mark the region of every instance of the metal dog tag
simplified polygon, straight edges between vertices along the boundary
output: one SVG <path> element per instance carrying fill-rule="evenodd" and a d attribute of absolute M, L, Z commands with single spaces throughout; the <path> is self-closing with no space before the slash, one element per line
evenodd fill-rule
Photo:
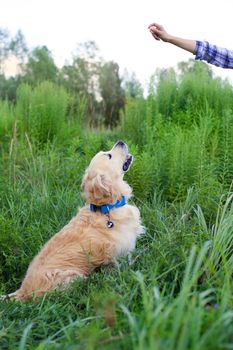
<path fill-rule="evenodd" d="M 108 220 L 107 221 L 107 226 L 109 229 L 114 227 L 114 223 L 112 221 Z"/>

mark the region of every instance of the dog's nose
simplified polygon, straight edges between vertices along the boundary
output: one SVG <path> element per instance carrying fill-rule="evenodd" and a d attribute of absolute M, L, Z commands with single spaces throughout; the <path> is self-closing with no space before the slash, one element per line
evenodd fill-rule
<path fill-rule="evenodd" d="M 115 146 L 118 147 L 124 147 L 127 145 L 121 140 L 119 140 L 116 144 Z"/>

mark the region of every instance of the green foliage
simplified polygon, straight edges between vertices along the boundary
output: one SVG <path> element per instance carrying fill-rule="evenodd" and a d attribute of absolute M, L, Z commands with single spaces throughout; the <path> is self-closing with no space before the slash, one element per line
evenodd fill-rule
<path fill-rule="evenodd" d="M 21 30 L 18 30 L 14 38 L 11 39 L 10 45 L 9 47 L 10 53 L 17 57 L 21 64 L 23 64 L 26 56 L 28 53 L 28 49 L 25 38 Z"/>
<path fill-rule="evenodd" d="M 51 141 L 61 132 L 64 125 L 67 107 L 67 101 L 68 97 L 67 94 L 63 88 L 55 86 L 50 82 L 44 82 L 32 89 L 27 85 L 23 85 L 19 88 L 16 110 L 18 111 L 18 115 L 24 131 L 28 132 L 29 136 L 34 138 L 38 143 L 42 144 L 48 141 Z"/>
<path fill-rule="evenodd" d="M 233 194 L 231 194 L 225 199 L 225 203 L 220 202 L 217 213 L 215 225 L 214 225 L 212 230 L 213 240 L 213 244 L 212 251 L 210 257 L 210 272 L 214 272 L 219 271 L 221 266 L 224 266 L 225 273 L 230 274 L 233 268 L 233 257 L 232 253 L 233 243 L 232 227 L 233 227 L 232 223 L 233 217 L 233 209 L 232 200 Z"/>
<path fill-rule="evenodd" d="M 128 98 L 126 101 L 125 110 L 123 114 L 122 112 L 121 118 L 121 122 L 122 138 L 125 138 L 132 141 L 134 144 L 142 146 L 144 144 L 146 136 L 145 134 L 146 122 L 146 102 L 142 99 L 134 99 Z"/>
<path fill-rule="evenodd" d="M 121 80 L 119 74 L 119 67 L 117 63 L 113 62 L 106 62 L 101 68 L 99 80 L 100 92 L 102 99 L 102 109 L 104 117 L 104 125 L 111 128 L 117 125 L 120 117 L 120 111 L 124 106 L 124 92 L 121 86 Z"/>
<path fill-rule="evenodd" d="M 41 46 L 43 47 L 36 47 L 29 56 L 28 61 L 25 67 L 24 77 L 24 81 L 34 86 L 35 85 L 43 81 L 48 80 L 54 82 L 55 82 L 58 70 L 52 57 L 50 52 L 46 46 Z"/>
<path fill-rule="evenodd" d="M 127 179 L 131 184 L 134 190 L 134 195 L 136 199 L 140 201 L 153 199 L 156 192 L 159 191 L 158 178 L 159 164 L 157 163 L 157 159 L 156 155 L 146 150 L 140 151 L 138 147 L 135 147 L 135 145 L 128 142 L 128 144 L 130 147 L 130 151 L 134 157 L 134 162 L 129 173 L 126 174 Z"/>
<path fill-rule="evenodd" d="M 12 134 L 13 131 L 14 117 L 13 107 L 9 102 L 0 100 L 0 142 L 2 142 L 4 138 L 9 138 Z"/>
<path fill-rule="evenodd" d="M 162 114 L 165 118 L 171 118 L 173 114 L 174 106 L 176 102 L 177 96 L 177 87 L 176 75 L 174 69 L 169 69 L 167 70 L 159 70 L 157 73 L 157 77 L 158 81 L 156 90 L 157 100 L 157 106 L 158 112 Z"/>
<path fill-rule="evenodd" d="M 5 100 L 5 99 L 12 102 L 15 102 L 16 98 L 16 91 L 21 81 L 20 77 L 11 77 L 7 79 L 4 75 L 1 74 L 0 77 L 0 98 L 1 100 Z"/>
<path fill-rule="evenodd" d="M 75 95 L 80 95 L 86 97 L 95 95 L 96 89 L 96 80 L 98 80 L 99 57 L 98 49 L 94 41 L 89 41 L 78 45 L 77 49 L 73 57 L 72 64 L 64 65 L 61 70 L 59 76 L 60 83 L 66 87 L 68 91 L 73 93 Z"/>
<path fill-rule="evenodd" d="M 130 98 L 142 98 L 143 96 L 143 88 L 140 82 L 136 77 L 135 73 L 130 74 L 127 70 L 124 72 L 123 79 L 123 88 L 127 97 Z"/>
<path fill-rule="evenodd" d="M 183 73 L 177 80 L 174 71 L 160 71 L 152 78 L 150 86 L 150 93 L 146 100 L 136 99 L 128 99 L 121 123 L 121 138 L 126 139 L 138 146 L 140 155 L 148 154 L 148 159 L 151 158 L 150 171 L 146 171 L 140 176 L 145 177 L 145 193 L 150 193 L 151 187 L 160 189 L 167 200 L 181 200 L 189 187 L 195 186 L 198 190 L 199 200 L 209 213 L 216 209 L 216 203 L 220 197 L 223 186 L 228 189 L 232 180 L 232 122 L 233 110 L 231 97 L 233 90 L 229 84 L 213 78 L 208 69 L 202 64 L 189 62 L 191 66 L 183 68 Z M 204 199 L 210 190 L 214 194 L 213 199 L 209 202 Z M 137 189 L 141 186 L 133 182 Z M 138 178 L 134 175 L 134 182 Z M 141 167 L 147 169 L 145 164 Z"/>
<path fill-rule="evenodd" d="M 232 311 L 233 225 L 232 187 L 233 163 L 232 154 L 233 122 L 232 87 L 227 83 L 214 78 L 209 68 L 191 61 L 180 65 L 181 74 L 177 75 L 173 70 L 161 71 L 151 79 L 149 96 L 128 94 L 125 107 L 118 127 L 112 130 L 86 128 L 90 123 L 88 95 L 73 92 L 67 93 L 63 88 L 49 82 L 44 82 L 34 87 L 24 84 L 18 88 L 15 106 L 6 101 L 0 101 L 0 174 L 0 294 L 13 291 L 18 288 L 29 263 L 44 243 L 76 214 L 78 206 L 84 205 L 80 186 L 85 169 L 93 156 L 100 150 L 109 150 L 118 139 L 122 139 L 128 143 L 130 153 L 134 154 L 134 162 L 125 177 L 133 188 L 134 196 L 130 201 L 136 203 L 140 209 L 146 232 L 138 241 L 129 265 L 127 258 L 120 258 L 118 267 L 104 267 L 86 279 L 77 279 L 66 291 L 49 293 L 40 300 L 28 303 L 0 302 L 0 349 L 89 349 L 184 350 L 189 349 L 220 350 L 232 348 L 233 315 Z M 101 106 L 96 104 L 95 114 L 101 121 Z"/>
<path fill-rule="evenodd" d="M 4 28 L 0 28 L 0 39 L 1 43 L 0 52 L 0 70 L 2 74 L 2 64 L 9 54 L 10 48 L 10 37 L 9 32 L 8 30 Z"/>
<path fill-rule="evenodd" d="M 20 129 L 23 131 L 29 131 L 29 115 L 30 111 L 31 101 L 32 88 L 27 84 L 22 84 L 18 87 L 17 91 L 17 95 L 16 112 L 17 119 L 20 121 Z"/>
<path fill-rule="evenodd" d="M 233 133 L 233 115 L 232 110 L 224 110 L 223 115 L 219 122 L 218 135 L 219 144 L 218 151 L 219 162 L 218 165 L 218 173 L 221 179 L 221 183 L 225 186 L 229 186 L 233 178 L 233 156 L 232 151 L 233 145 L 233 141 L 232 137 Z"/>

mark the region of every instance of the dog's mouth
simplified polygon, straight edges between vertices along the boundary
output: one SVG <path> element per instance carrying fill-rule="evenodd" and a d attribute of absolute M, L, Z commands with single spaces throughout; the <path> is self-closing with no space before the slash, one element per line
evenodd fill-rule
<path fill-rule="evenodd" d="M 133 160 L 133 156 L 130 154 L 129 153 L 126 157 L 126 160 L 123 165 L 123 171 L 126 172 L 129 170 L 131 163 L 132 165 Z"/>

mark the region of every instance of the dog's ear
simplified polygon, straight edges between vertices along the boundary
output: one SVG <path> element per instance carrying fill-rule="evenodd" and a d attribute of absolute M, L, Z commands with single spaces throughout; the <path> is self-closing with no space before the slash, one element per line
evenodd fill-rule
<path fill-rule="evenodd" d="M 102 175 L 98 174 L 92 181 L 93 188 L 93 192 L 94 198 L 98 200 L 99 199 L 108 197 L 111 191 L 111 184 L 109 180 L 107 180 L 105 175 Z"/>
<path fill-rule="evenodd" d="M 82 184 L 83 189 L 86 197 L 89 202 L 98 205 L 115 202 L 120 196 L 117 191 L 112 182 L 111 179 L 107 178 L 107 176 L 103 174 L 97 174 L 94 178 L 90 179 L 87 174 L 84 177 Z"/>

